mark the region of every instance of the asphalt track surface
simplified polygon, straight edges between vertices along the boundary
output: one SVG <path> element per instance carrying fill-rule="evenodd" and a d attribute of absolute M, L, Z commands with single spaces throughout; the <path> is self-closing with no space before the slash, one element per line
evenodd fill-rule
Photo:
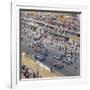
<path fill-rule="evenodd" d="M 64 63 L 64 68 L 60 69 L 53 67 L 53 70 L 55 70 L 61 73 L 65 76 L 79 76 L 80 74 L 80 58 L 78 55 L 77 58 L 76 62 L 72 63 L 74 64 L 68 65 Z M 50 45 L 47 45 L 47 48 L 49 52 L 49 54 L 46 59 L 46 60 L 42 62 L 44 64 L 49 67 L 52 67 L 53 64 L 59 62 L 57 60 L 53 58 L 53 56 L 58 55 L 62 54 L 61 53 L 60 51 L 55 49 L 56 48 L 51 48 Z M 34 53 L 35 54 L 32 48 L 30 46 L 29 48 L 27 44 L 29 44 L 27 43 L 31 41 L 26 37 L 25 36 L 23 40 L 21 40 L 21 44 L 20 45 L 22 46 L 20 46 L 22 50 L 22 51 L 27 52 L 28 52 L 31 57 L 33 58 Z M 76 65 L 77 69 L 75 71 L 75 67 Z M 74 58 L 72 58 L 73 60 L 74 62 Z"/>

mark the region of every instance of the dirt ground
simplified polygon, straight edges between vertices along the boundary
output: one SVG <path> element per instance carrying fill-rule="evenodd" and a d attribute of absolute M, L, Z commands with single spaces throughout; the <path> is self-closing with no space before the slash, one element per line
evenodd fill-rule
<path fill-rule="evenodd" d="M 49 77 L 59 77 L 64 75 L 60 73 L 55 71 L 52 72 L 43 67 L 41 67 L 38 63 L 37 64 L 35 60 L 32 60 L 30 56 L 22 55 L 21 60 L 21 64 L 23 64 L 27 66 L 29 68 L 36 72 L 39 71 L 40 74 L 42 78 Z M 22 79 L 25 77 L 21 76 L 21 80 Z"/>

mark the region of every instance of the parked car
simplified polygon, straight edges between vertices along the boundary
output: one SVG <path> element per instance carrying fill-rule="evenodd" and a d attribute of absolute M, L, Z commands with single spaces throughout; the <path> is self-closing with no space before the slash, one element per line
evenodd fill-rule
<path fill-rule="evenodd" d="M 49 53 L 47 48 L 43 48 L 42 50 L 42 54 L 45 56 L 48 56 Z"/>
<path fill-rule="evenodd" d="M 59 56 L 53 56 L 53 58 L 57 60 L 61 60 L 61 57 Z"/>
<path fill-rule="evenodd" d="M 54 63 L 53 66 L 59 69 L 65 68 L 63 67 L 65 66 L 61 63 Z"/>
<path fill-rule="evenodd" d="M 68 59 L 65 59 L 61 62 L 68 64 L 66 65 L 71 65 L 73 63 L 72 60 L 71 61 L 69 57 Z"/>
<path fill-rule="evenodd" d="M 36 48 L 33 48 L 34 52 L 38 52 L 38 53 L 42 52 L 42 49 L 38 47 L 34 47 Z"/>
<path fill-rule="evenodd" d="M 42 54 L 36 54 L 35 53 L 34 58 L 39 60 L 40 61 L 44 61 L 45 60 L 45 56 Z"/>

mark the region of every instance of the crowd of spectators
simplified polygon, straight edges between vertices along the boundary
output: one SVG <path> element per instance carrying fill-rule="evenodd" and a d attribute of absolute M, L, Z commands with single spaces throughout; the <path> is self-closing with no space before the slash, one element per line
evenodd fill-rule
<path fill-rule="evenodd" d="M 26 65 L 22 64 L 21 65 L 21 76 L 23 76 L 25 78 L 41 78 L 39 71 L 36 71 L 36 72 L 32 70 L 32 69 L 27 67 Z"/>

